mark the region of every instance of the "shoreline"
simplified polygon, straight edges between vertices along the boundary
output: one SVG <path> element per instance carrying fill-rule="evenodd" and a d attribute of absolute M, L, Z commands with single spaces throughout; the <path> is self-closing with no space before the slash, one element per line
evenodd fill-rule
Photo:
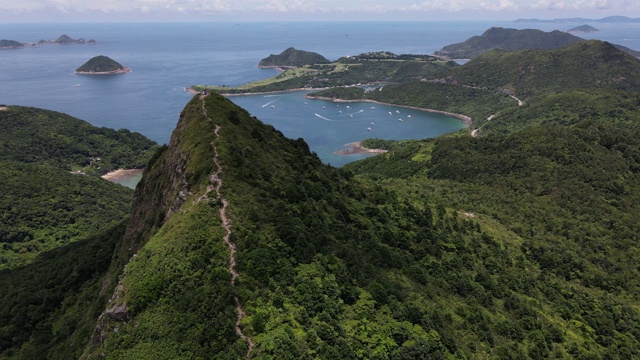
<path fill-rule="evenodd" d="M 344 145 L 345 147 L 349 147 L 351 149 L 338 150 L 334 151 L 333 154 L 340 155 L 345 155 L 366 154 L 378 154 L 387 153 L 389 150 L 379 149 L 373 149 L 362 146 L 362 142 L 358 141 Z"/>
<path fill-rule="evenodd" d="M 118 169 L 105 174 L 101 176 L 103 179 L 114 182 L 115 181 L 124 177 L 136 174 L 140 174 L 145 170 L 143 169 Z"/>
<path fill-rule="evenodd" d="M 118 74 L 122 74 L 131 72 L 131 68 L 127 67 L 125 67 L 125 68 L 112 71 L 103 72 L 83 71 L 75 71 L 75 74 L 82 75 L 105 75 Z"/>
<path fill-rule="evenodd" d="M 292 89 L 258 92 L 233 93 L 226 93 L 220 92 L 219 95 L 226 97 L 241 96 L 264 95 L 269 95 L 274 94 L 295 92 L 304 91 L 319 91 L 328 89 L 330 88 L 296 88 Z M 197 91 L 191 87 L 185 87 L 184 90 L 189 93 L 195 95 L 200 93 L 200 91 Z M 210 91 L 216 91 L 214 90 L 207 90 Z"/>
<path fill-rule="evenodd" d="M 364 99 L 349 100 L 339 99 L 317 96 L 311 96 L 305 95 L 306 98 L 311 99 L 322 100 L 342 103 L 365 102 L 377 104 L 410 109 L 434 113 L 437 113 L 449 116 L 454 117 L 460 120 L 468 126 L 471 126 L 473 119 L 467 115 L 454 113 L 445 111 L 418 107 L 414 106 L 402 105 L 377 101 L 376 100 Z"/>
<path fill-rule="evenodd" d="M 459 119 L 468 127 L 472 126 L 473 119 L 469 116 L 462 114 L 454 113 L 446 111 L 420 107 L 387 103 L 369 99 L 362 99 L 348 100 L 317 96 L 311 96 L 305 93 L 304 97 L 313 100 L 321 100 L 339 103 L 347 103 L 364 102 L 403 108 L 427 112 L 436 113 L 453 117 Z M 302 91 L 319 91 L 329 89 L 327 88 L 296 88 L 294 89 L 273 91 L 261 92 L 239 93 L 221 93 L 219 94 L 226 97 L 239 96 L 264 95 Z M 184 90 L 194 95 L 201 93 L 189 87 Z"/>

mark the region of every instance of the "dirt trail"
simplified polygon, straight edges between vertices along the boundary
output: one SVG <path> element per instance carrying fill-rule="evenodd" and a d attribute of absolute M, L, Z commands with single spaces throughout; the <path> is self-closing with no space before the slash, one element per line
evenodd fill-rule
<path fill-rule="evenodd" d="M 238 274 L 235 268 L 236 262 L 235 256 L 236 252 L 236 248 L 235 244 L 231 242 L 230 238 L 231 234 L 231 222 L 227 212 L 228 201 L 222 197 L 221 190 L 223 182 L 220 176 L 222 172 L 222 167 L 220 163 L 217 149 L 213 143 L 212 144 L 214 151 L 214 162 L 216 166 L 216 171 L 211 175 L 210 180 L 212 185 L 208 185 L 206 193 L 199 200 L 208 199 L 208 194 L 214 191 L 216 199 L 220 199 L 222 205 L 220 208 L 220 216 L 225 233 L 223 239 L 229 250 L 229 262 L 228 269 L 231 274 L 231 285 L 235 287 Z M 252 339 L 244 334 L 241 327 L 241 322 L 245 315 L 244 311 L 238 297 L 234 295 L 234 300 L 236 308 L 237 316 L 235 327 L 236 334 L 247 343 L 248 348 L 245 358 L 250 359 L 255 345 Z M 213 120 L 208 116 L 204 100 L 207 96 L 201 96 L 203 114 L 208 120 L 213 122 Z M 219 137 L 220 126 L 216 124 L 215 133 L 216 137 Z"/>

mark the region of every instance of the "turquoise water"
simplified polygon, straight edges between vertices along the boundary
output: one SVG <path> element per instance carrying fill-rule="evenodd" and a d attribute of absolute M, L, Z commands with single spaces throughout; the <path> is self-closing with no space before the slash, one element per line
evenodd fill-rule
<path fill-rule="evenodd" d="M 138 172 L 137 172 L 124 176 L 115 179 L 109 180 L 111 181 L 118 184 L 134 189 L 141 179 L 142 179 L 143 172 L 142 170 Z"/>

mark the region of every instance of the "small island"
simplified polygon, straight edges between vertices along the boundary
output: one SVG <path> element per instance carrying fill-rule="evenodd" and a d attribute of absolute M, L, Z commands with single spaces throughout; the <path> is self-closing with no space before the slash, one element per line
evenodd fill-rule
<path fill-rule="evenodd" d="M 112 59 L 106 56 L 101 55 L 93 58 L 88 61 L 83 65 L 75 70 L 75 74 L 88 75 L 121 74 L 130 72 L 132 70 L 128 67 L 124 67 L 119 63 Z"/>
<path fill-rule="evenodd" d="M 598 32 L 599 30 L 591 26 L 587 25 L 583 25 L 572 28 L 566 32 L 572 33 L 570 32 L 585 33 Z"/>
<path fill-rule="evenodd" d="M 2 39 L 1 41 L 0 39 L 0 49 L 13 49 L 22 48 L 26 46 L 24 44 L 17 41 L 11 40 Z"/>
<path fill-rule="evenodd" d="M 326 64 L 331 62 L 323 56 L 317 53 L 300 50 L 290 47 L 278 55 L 271 54 L 270 56 L 261 60 L 258 65 L 259 68 L 271 68 L 280 69 L 295 68 L 309 65 L 320 64 Z"/>
<path fill-rule="evenodd" d="M 66 45 L 85 44 L 94 45 L 98 43 L 95 39 L 85 40 L 84 38 L 74 39 L 67 35 L 65 34 L 60 36 L 55 40 L 46 40 L 42 39 L 36 43 L 39 45 L 46 45 L 50 44 L 59 45 Z"/>

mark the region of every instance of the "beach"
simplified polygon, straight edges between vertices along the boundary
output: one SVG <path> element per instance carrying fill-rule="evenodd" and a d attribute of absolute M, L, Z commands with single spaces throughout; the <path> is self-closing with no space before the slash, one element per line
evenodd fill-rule
<path fill-rule="evenodd" d="M 117 180 L 138 174 L 143 174 L 141 173 L 145 170 L 141 169 L 119 169 L 110 172 L 101 176 L 103 179 L 114 182 L 118 182 Z"/>
<path fill-rule="evenodd" d="M 354 142 L 345 145 L 345 147 L 348 147 L 349 149 L 335 151 L 332 153 L 339 155 L 367 154 L 376 154 L 385 153 L 389 150 L 377 149 L 372 149 L 362 146 L 361 142 Z"/>

